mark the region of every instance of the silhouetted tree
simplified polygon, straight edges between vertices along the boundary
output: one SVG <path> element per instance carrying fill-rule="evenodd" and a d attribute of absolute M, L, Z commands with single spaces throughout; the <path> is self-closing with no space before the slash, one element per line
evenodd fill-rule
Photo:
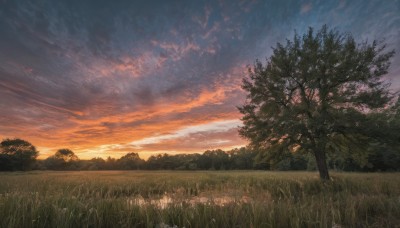
<path fill-rule="evenodd" d="M 38 157 L 38 152 L 32 144 L 27 141 L 20 139 L 6 139 L 1 142 L 0 147 L 0 170 L 5 170 L 9 171 L 16 170 L 29 170 L 36 160 L 37 155 Z"/>
<path fill-rule="evenodd" d="M 256 154 L 254 151 L 249 150 L 244 147 L 240 148 L 236 148 L 231 150 L 227 152 L 229 154 L 230 162 L 230 169 L 239 169 L 244 170 L 249 169 L 253 169 L 254 165 L 254 158 Z"/>
<path fill-rule="evenodd" d="M 365 130 L 373 133 L 373 137 L 368 138 L 368 141 L 364 142 L 368 147 L 368 156 L 366 160 L 366 165 L 362 168 L 367 171 L 384 171 L 388 170 L 393 171 L 400 169 L 400 100 L 398 97 L 397 103 L 390 108 L 386 109 L 382 112 L 373 112 L 367 115 L 370 123 Z"/>
<path fill-rule="evenodd" d="M 44 163 L 47 168 L 49 169 L 56 170 L 74 170 L 79 169 L 79 159 L 72 150 L 68 149 L 59 149 L 54 155 L 47 158 Z"/>
<path fill-rule="evenodd" d="M 138 153 L 132 153 L 129 153 L 120 158 L 117 162 L 119 168 L 124 169 L 132 170 L 135 169 L 141 169 L 144 163 L 144 160 L 139 157 Z"/>
<path fill-rule="evenodd" d="M 78 158 L 72 150 L 68 149 L 59 149 L 55 154 L 54 156 L 57 158 L 63 159 L 66 162 L 70 162 L 79 160 Z"/>
<path fill-rule="evenodd" d="M 204 152 L 203 156 L 205 156 L 209 158 L 208 161 L 211 162 L 211 166 L 210 169 L 215 170 L 224 170 L 228 168 L 229 166 L 229 156 L 227 153 L 220 149 L 216 149 L 218 150 L 208 150 Z"/>
<path fill-rule="evenodd" d="M 106 168 L 106 161 L 103 159 L 99 157 L 95 158 L 93 158 L 89 160 L 85 161 L 81 161 L 80 168 L 80 169 L 87 170 L 105 170 Z"/>
<path fill-rule="evenodd" d="M 116 164 L 116 159 L 109 156 L 109 158 L 108 156 L 105 162 L 105 169 L 108 170 L 112 170 L 117 169 Z"/>
<path fill-rule="evenodd" d="M 253 68 L 249 68 L 249 76 L 243 80 L 243 88 L 247 93 L 247 103 L 238 109 L 244 115 L 242 119 L 244 125 L 240 130 L 240 134 L 251 141 L 252 146 L 267 152 L 269 157 L 276 157 L 293 152 L 304 153 L 312 153 L 315 157 L 321 180 L 329 179 L 328 167 L 326 160 L 328 150 L 336 153 L 340 152 L 340 145 L 335 148 L 334 144 L 353 144 L 353 150 L 359 146 L 360 139 L 374 138 L 381 139 L 377 135 L 379 129 L 373 128 L 367 114 L 372 111 L 379 112 L 391 104 L 393 98 L 389 92 L 387 83 L 383 81 L 382 76 L 386 74 L 390 64 L 390 58 L 394 55 L 394 51 L 383 53 L 385 46 L 379 46 L 375 41 L 371 44 L 364 42 L 358 45 L 351 35 L 339 33 L 324 26 L 316 34 L 311 27 L 303 36 L 295 35 L 293 40 L 287 40 L 286 44 L 278 43 L 273 50 L 273 54 L 267 61 L 266 66 L 257 60 Z"/>

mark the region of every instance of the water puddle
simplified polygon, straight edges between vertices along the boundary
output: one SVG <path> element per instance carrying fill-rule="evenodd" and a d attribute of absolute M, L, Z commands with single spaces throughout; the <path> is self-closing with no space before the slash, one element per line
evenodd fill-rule
<path fill-rule="evenodd" d="M 249 197 L 243 196 L 239 198 L 226 195 L 217 196 L 209 197 L 201 196 L 197 196 L 186 198 L 174 198 L 168 195 L 164 195 L 160 198 L 146 199 L 140 196 L 139 197 L 131 198 L 127 199 L 127 205 L 137 205 L 141 206 L 150 205 L 156 206 L 157 208 L 164 209 L 171 205 L 175 205 L 181 206 L 184 204 L 192 206 L 199 204 L 211 204 L 221 206 L 234 203 L 248 203 L 254 200 Z"/>

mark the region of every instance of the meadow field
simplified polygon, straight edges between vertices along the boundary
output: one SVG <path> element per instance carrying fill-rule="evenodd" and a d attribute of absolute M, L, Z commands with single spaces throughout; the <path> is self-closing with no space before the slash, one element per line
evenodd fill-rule
<path fill-rule="evenodd" d="M 36 171 L 32 172 L 20 172 L 0 173 L 0 227 L 164 227 L 311 227 L 400 227 L 400 173 L 332 173 L 333 181 L 322 183 L 316 172 L 287 172 L 241 171 L 220 172 L 216 171 L 181 172 L 175 171 L 97 171 L 65 172 Z"/>

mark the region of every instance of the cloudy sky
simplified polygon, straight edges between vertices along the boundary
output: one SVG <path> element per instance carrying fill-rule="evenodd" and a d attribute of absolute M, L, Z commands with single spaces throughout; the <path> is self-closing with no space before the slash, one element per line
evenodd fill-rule
<path fill-rule="evenodd" d="M 246 74 L 246 65 L 253 64 L 256 59 L 264 59 L 271 55 L 271 49 L 275 44 L 293 36 L 295 30 L 301 35 L 309 26 L 319 28 L 324 24 L 344 32 L 350 32 L 359 41 L 376 39 L 387 43 L 389 49 L 396 49 L 400 53 L 400 0 L 370 1 L 363 0 L 277 1 L 222 1 L 132 1 L 40 0 L 34 1 L 0 0 L 0 139 L 18 137 L 27 140 L 39 148 L 41 158 L 45 158 L 60 148 L 71 148 L 80 158 L 103 157 L 119 157 L 128 152 L 137 152 L 144 158 L 156 153 L 191 153 L 218 148 L 227 149 L 247 144 L 237 133 L 237 127 L 241 124 L 236 106 L 243 104 L 245 95 L 240 88 L 241 80 Z M 388 78 L 392 81 L 392 89 L 400 89 L 400 54 L 395 54 Z"/>

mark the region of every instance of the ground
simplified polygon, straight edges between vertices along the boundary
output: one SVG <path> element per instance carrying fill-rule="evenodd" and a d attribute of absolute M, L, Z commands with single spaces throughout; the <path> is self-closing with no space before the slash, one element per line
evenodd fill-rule
<path fill-rule="evenodd" d="M 316 172 L 219 171 L 180 172 L 176 171 L 98 171 L 64 172 L 35 171 L 33 172 L 20 172 L 0 173 L 0 227 L 337 227 L 397 227 L 400 222 L 400 175 L 396 173 L 332 173 L 332 182 L 321 182 Z"/>

